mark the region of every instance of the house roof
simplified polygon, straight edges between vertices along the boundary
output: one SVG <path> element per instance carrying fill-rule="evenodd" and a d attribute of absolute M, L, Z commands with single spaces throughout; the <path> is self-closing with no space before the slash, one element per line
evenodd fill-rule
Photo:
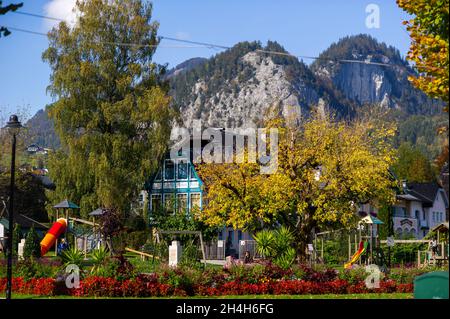
<path fill-rule="evenodd" d="M 67 200 L 65 200 L 54 206 L 52 207 L 57 208 L 66 208 L 77 209 L 81 208 L 77 205 L 71 202 L 66 199 Z"/>
<path fill-rule="evenodd" d="M 425 206 L 432 206 L 438 192 L 441 187 L 435 182 L 430 182 L 428 183 L 407 183 L 407 189 L 405 190 L 406 194 L 412 195 L 417 198 L 424 203 Z"/>
<path fill-rule="evenodd" d="M 383 222 L 379 219 L 376 217 L 369 215 L 368 215 L 363 218 L 362 219 L 361 221 L 366 223 L 369 224 L 383 224 Z"/>
<path fill-rule="evenodd" d="M 442 223 L 436 226 L 432 229 L 433 232 L 438 231 L 447 231 L 448 233 L 449 227 L 449 222 L 446 222 Z"/>

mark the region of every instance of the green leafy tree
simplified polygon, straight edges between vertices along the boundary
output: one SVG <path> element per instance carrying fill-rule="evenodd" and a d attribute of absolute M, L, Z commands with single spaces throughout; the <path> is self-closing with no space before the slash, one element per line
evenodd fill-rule
<path fill-rule="evenodd" d="M 16 185 L 14 207 L 14 212 L 18 213 L 42 222 L 48 221 L 48 218 L 45 206 L 47 199 L 44 187 L 40 179 L 30 173 L 23 173 L 17 170 L 16 175 Z M 9 194 L 10 180 L 10 176 L 9 171 L 5 173 L 0 173 L 0 197 L 8 198 Z"/>
<path fill-rule="evenodd" d="M 24 249 L 24 258 L 37 258 L 41 257 L 40 239 L 33 225 L 32 227 L 28 232 L 26 238 Z"/>
<path fill-rule="evenodd" d="M 430 162 L 427 158 L 418 148 L 413 146 L 409 142 L 405 142 L 400 145 L 398 152 L 398 158 L 396 162 L 392 168 L 393 171 L 399 179 L 403 179 L 412 182 L 429 182 L 435 180 L 435 173 L 432 166 Z"/>
<path fill-rule="evenodd" d="M 11 11 L 15 11 L 19 8 L 23 6 L 23 3 L 11 4 L 8 5 L 4 7 L 2 5 L 2 1 L 0 1 L 0 15 L 5 15 L 7 12 Z M 3 26 L 0 26 L 0 38 L 2 35 L 6 37 L 12 33 L 5 27 Z"/>
<path fill-rule="evenodd" d="M 165 70 L 151 60 L 158 44 L 157 33 L 159 23 L 151 21 L 152 4 L 138 0 L 95 0 L 76 2 L 81 18 L 72 29 L 63 21 L 49 33 L 50 46 L 43 54 L 43 59 L 48 62 L 52 71 L 49 90 L 57 100 L 50 108 L 50 117 L 54 120 L 56 130 L 61 140 L 62 150 L 54 153 L 49 158 L 49 172 L 57 187 L 50 197 L 52 203 L 67 198 L 79 203 L 83 216 L 100 206 L 126 214 L 130 209 L 130 204 L 145 181 L 157 167 L 167 147 L 174 113 L 169 104 L 166 85 L 160 81 Z"/>

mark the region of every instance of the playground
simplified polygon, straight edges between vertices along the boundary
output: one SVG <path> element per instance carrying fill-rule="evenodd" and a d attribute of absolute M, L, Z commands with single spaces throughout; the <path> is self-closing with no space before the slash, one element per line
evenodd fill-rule
<path fill-rule="evenodd" d="M 379 238 L 379 228 L 384 222 L 371 214 L 362 218 L 355 229 L 343 229 L 316 233 L 312 242 L 307 247 L 305 262 L 292 261 L 288 263 L 280 263 L 279 256 L 264 253 L 256 235 L 254 240 L 242 240 L 237 257 L 226 256 L 225 243 L 205 241 L 200 231 L 170 231 L 159 229 L 148 230 L 148 241 L 140 247 L 123 247 L 119 250 L 113 247 L 114 238 L 107 238 L 102 231 L 102 216 L 105 212 L 100 208 L 90 213 L 90 221 L 76 217 L 79 206 L 67 200 L 54 206 L 55 216 L 39 243 L 40 249 L 38 258 L 24 258 L 21 254 L 23 242 L 20 243 L 13 269 L 13 293 L 20 298 L 76 298 L 80 297 L 121 298 L 135 297 L 144 298 L 217 297 L 264 298 L 271 296 L 293 298 L 362 298 L 419 298 L 419 292 L 430 285 L 426 278 L 430 276 L 436 287 L 447 285 L 447 291 L 432 292 L 439 296 L 448 298 L 448 225 L 442 224 L 432 230 L 432 237 L 419 240 L 415 239 Z M 5 273 L 0 274 L 0 291 L 4 291 L 6 286 Z M 374 278 L 374 264 L 378 270 Z M 5 264 L 4 257 L 0 263 Z"/>

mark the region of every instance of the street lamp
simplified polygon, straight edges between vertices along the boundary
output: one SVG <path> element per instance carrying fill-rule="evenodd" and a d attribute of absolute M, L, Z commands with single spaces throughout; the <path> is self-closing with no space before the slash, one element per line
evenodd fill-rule
<path fill-rule="evenodd" d="M 16 142 L 16 136 L 19 132 L 22 126 L 18 119 L 17 115 L 11 115 L 10 118 L 5 127 L 11 135 L 12 139 L 11 169 L 10 192 L 9 203 L 8 226 L 9 224 L 8 236 L 7 253 L 8 251 L 7 260 L 7 278 L 6 297 L 7 301 L 11 299 L 12 283 L 12 265 L 13 239 L 14 211 L 13 213 L 14 205 L 14 192 L 15 164 Z"/>

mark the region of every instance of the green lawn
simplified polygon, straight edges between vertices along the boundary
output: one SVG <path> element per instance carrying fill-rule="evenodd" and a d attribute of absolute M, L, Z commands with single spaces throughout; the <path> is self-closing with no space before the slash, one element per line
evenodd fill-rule
<path fill-rule="evenodd" d="M 164 298 L 160 297 L 146 298 L 142 299 L 413 299 L 413 293 L 383 293 L 379 294 L 373 293 L 367 294 L 345 294 L 339 295 L 335 294 L 313 295 L 240 295 L 203 297 L 178 297 Z M 30 295 L 13 294 L 13 299 L 71 299 L 74 297 L 66 296 L 60 296 L 50 297 Z M 88 298 L 73 298 L 76 299 L 140 299 L 138 298 L 99 298 L 92 297 Z"/>

